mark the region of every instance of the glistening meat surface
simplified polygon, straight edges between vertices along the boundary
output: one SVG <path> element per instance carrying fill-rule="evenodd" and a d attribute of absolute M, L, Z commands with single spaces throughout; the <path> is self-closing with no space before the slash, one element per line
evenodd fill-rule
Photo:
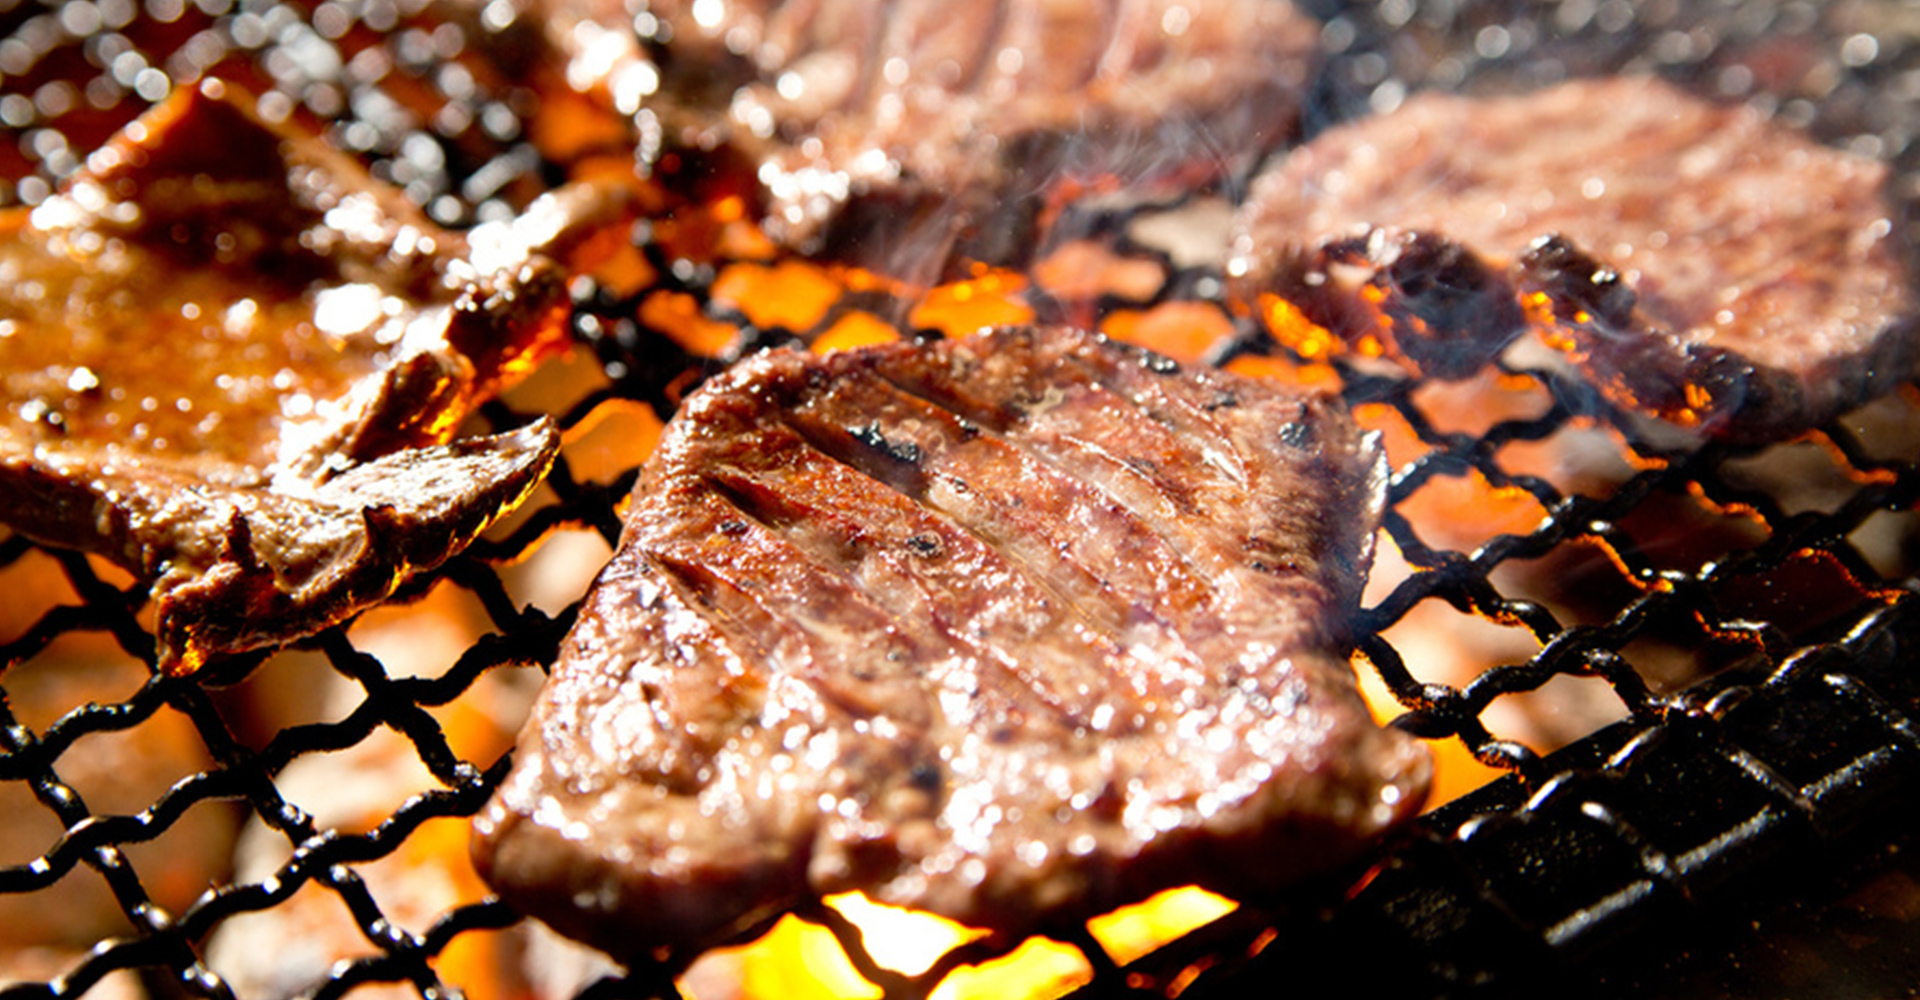
<path fill-rule="evenodd" d="M 1346 864 L 1420 806 L 1430 764 L 1415 740 L 1371 721 L 1347 659 L 1350 628 L 1384 494 L 1384 457 L 1334 400 L 1217 372 L 1178 369 L 1164 359 L 1064 328 L 1006 328 L 968 338 L 815 357 L 786 349 L 746 360 L 690 397 L 642 474 L 619 549 L 593 588 L 518 745 L 510 774 L 477 823 L 476 858 L 501 896 L 560 930 L 621 956 L 732 940 L 809 897 L 848 889 L 1014 934 L 1084 917 L 1189 882 L 1239 896 L 1271 893 Z"/>
<path fill-rule="evenodd" d="M 670 175 L 676 161 L 737 158 L 759 183 L 767 232 L 791 246 L 894 272 L 941 264 L 952 251 L 998 264 L 1017 263 L 1032 247 L 1039 216 L 1073 184 L 1163 192 L 1252 168 L 1257 157 L 1295 134 L 1299 103 L 1315 61 L 1318 24 L 1282 0 L 999 0 L 961 4 L 924 0 L 651 0 L 640 16 L 619 0 L 527 0 L 570 55 L 569 77 L 641 120 L 642 157 Z"/>
<path fill-rule="evenodd" d="M 463 417 L 565 340 L 565 273 L 535 245 L 563 249 L 621 201 L 576 189 L 545 202 L 513 227 L 466 237 L 437 228 L 401 197 L 315 138 L 261 122 L 245 97 L 210 80 L 176 95 L 130 126 L 40 207 L 0 214 L 0 522 L 47 543 L 96 551 L 153 582 L 162 665 L 189 670 L 212 655 L 271 646 L 321 630 L 389 596 L 412 572 L 439 564 L 529 492 L 552 460 L 559 438 L 547 422 L 497 436 L 449 443 Z"/>
<path fill-rule="evenodd" d="M 1914 362 L 1913 297 L 1885 195 L 1887 164 L 1819 145 L 1803 132 L 1744 107 L 1713 104 L 1650 77 L 1574 80 L 1531 95 L 1491 98 L 1420 94 L 1392 113 L 1331 130 L 1292 154 L 1258 182 L 1235 232 L 1234 292 L 1284 332 L 1296 310 L 1347 340 L 1377 339 L 1435 375 L 1471 373 L 1532 323 L 1618 403 L 1725 439 L 1764 440 L 1822 422 L 1907 377 Z"/>

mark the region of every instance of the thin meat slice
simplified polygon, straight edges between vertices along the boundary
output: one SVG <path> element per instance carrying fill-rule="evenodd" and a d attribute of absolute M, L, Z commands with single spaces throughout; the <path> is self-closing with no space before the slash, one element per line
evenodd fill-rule
<path fill-rule="evenodd" d="M 1217 372 L 1181 370 L 1165 359 L 1064 328 L 1005 328 L 958 340 L 813 356 L 785 349 L 749 358 L 690 397 L 641 476 L 620 548 L 593 588 L 521 739 L 505 783 L 476 823 L 480 870 L 507 900 L 562 931 L 620 956 L 690 951 L 745 935 L 808 898 L 849 889 L 1012 934 L 1058 925 L 1189 882 L 1243 897 L 1273 893 L 1344 866 L 1419 808 L 1430 766 L 1415 740 L 1371 721 L 1345 655 L 1384 494 L 1384 457 L 1334 400 Z"/>
<path fill-rule="evenodd" d="M 0 220 L 0 522 L 45 542 L 98 552 L 153 582 L 162 664 L 187 671 L 213 655 L 270 646 L 318 631 L 388 596 L 413 572 L 439 564 L 530 491 L 557 451 L 557 433 L 545 422 L 497 436 L 450 443 L 463 417 L 566 340 L 564 270 L 532 245 L 564 248 L 618 200 L 572 190 L 544 204 L 519 225 L 463 237 L 436 227 L 404 200 L 318 141 L 260 121 L 245 97 L 214 82 L 181 90 L 94 155 L 54 198 Z"/>
<path fill-rule="evenodd" d="M 1235 231 L 1234 293 L 1291 338 L 1303 318 L 1349 342 L 1399 353 L 1430 374 L 1453 378 L 1476 370 L 1523 330 L 1537 328 L 1618 403 L 1727 440 L 1763 440 L 1805 429 L 1885 390 L 1911 371 L 1914 355 L 1912 290 L 1893 233 L 1885 163 L 1818 145 L 1807 135 L 1747 108 L 1715 105 L 1650 77 L 1575 80 L 1534 94 L 1494 99 L 1420 94 L 1391 114 L 1328 131 L 1260 179 Z"/>
<path fill-rule="evenodd" d="M 653 0 L 640 17 L 618 0 L 529 0 L 529 8 L 567 54 L 569 79 L 638 118 L 642 158 L 666 177 L 709 178 L 717 163 L 743 166 L 769 233 L 788 246 L 902 274 L 961 255 L 998 264 L 1020 263 L 1046 213 L 1075 190 L 1127 190 L 1136 195 L 1167 192 L 1250 170 L 1259 156 L 1293 136 L 1317 47 L 1318 23 L 1283 0 L 1009 0 L 960 4 L 922 0 Z"/>

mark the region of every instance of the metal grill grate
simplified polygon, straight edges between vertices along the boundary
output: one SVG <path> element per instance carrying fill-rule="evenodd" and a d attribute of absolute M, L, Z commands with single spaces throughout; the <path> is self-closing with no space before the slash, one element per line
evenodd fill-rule
<path fill-rule="evenodd" d="M 1052 320 L 1151 330 L 1141 318 L 1190 305 L 1218 335 L 1203 360 L 1334 379 L 1366 422 L 1387 431 L 1396 456 L 1385 535 L 1402 569 L 1383 573 L 1365 605 L 1359 653 L 1405 714 L 1397 724 L 1509 776 L 1434 812 L 1358 891 L 1324 912 L 1238 910 L 1146 955 L 1120 964 L 1090 932 L 1069 939 L 1091 970 L 1083 995 L 1232 995 L 1283 980 L 1302 990 L 1390 988 L 1407 997 L 1508 989 L 1616 961 L 1622 947 L 1793 884 L 1793 873 L 1882 841 L 1920 766 L 1920 682 L 1909 665 L 1913 632 L 1920 386 L 1776 449 L 1680 448 L 1550 368 L 1513 363 L 1480 387 L 1533 401 L 1506 417 L 1464 417 L 1452 391 L 1342 360 L 1323 370 L 1289 357 L 1221 304 L 1218 269 L 1154 247 L 1141 222 L 1203 211 L 1204 199 L 1118 211 L 1093 226 L 1119 260 L 1157 269 L 1151 291 L 1070 291 L 1040 275 L 988 275 L 973 289 Z M 941 332 L 923 297 L 812 269 L 832 293 L 804 322 L 759 324 L 722 291 L 731 275 L 780 263 L 690 254 L 686 233 L 636 232 L 648 280 L 635 291 L 579 287 L 577 377 L 549 408 L 537 389 L 488 407 L 484 422 L 506 428 L 550 408 L 572 441 L 533 508 L 403 595 L 420 609 L 458 602 L 475 624 L 445 664 L 401 669 L 387 642 L 358 628 L 330 630 L 289 655 L 242 657 L 189 680 L 149 676 L 124 690 L 51 681 L 55 671 L 154 661 L 144 589 L 87 558 L 10 538 L 0 544 L 0 592 L 17 609 L 0 654 L 0 791 L 19 794 L 9 828 L 53 831 L 21 857 L 0 857 L 0 900 L 51 907 L 79 882 L 104 887 L 113 921 L 42 975 L 0 990 L 4 999 L 105 994 L 122 971 L 153 996 L 233 997 L 208 949 L 217 933 L 316 893 L 345 912 L 359 940 L 310 992 L 323 1000 L 393 984 L 433 1000 L 461 987 L 443 968 L 459 947 L 523 925 L 503 903 L 474 896 L 421 915 L 374 883 L 373 866 L 444 843 L 433 831 L 473 816 L 505 772 L 497 753 L 475 757 L 450 720 L 551 659 L 575 609 L 529 602 L 523 570 L 563 533 L 614 542 L 637 453 L 583 445 L 606 415 L 634 403 L 664 417 L 688 388 L 735 353 L 779 341 L 818 342 L 858 314 L 906 336 Z M 451 225 L 511 210 L 560 174 L 521 135 L 530 91 L 496 75 L 425 9 L 378 0 L 310 5 L 18 0 L 0 13 L 0 124 L 11 138 L 8 200 L 31 202 L 172 78 L 237 74 L 309 119 Z M 1387 4 L 1357 12 L 1326 11 L 1331 64 L 1315 107 L 1331 120 L 1389 100 L 1396 81 L 1446 78 L 1448 59 L 1473 51 L 1462 77 L 1633 66 L 1686 22 L 1610 24 L 1600 3 L 1554 44 L 1521 45 L 1528 16 L 1505 5 Z M 364 828 L 329 822 L 286 789 L 290 767 L 382 741 L 426 778 Z M 213 890 L 167 903 L 170 858 L 203 826 L 232 830 L 242 812 L 286 855 L 258 875 L 219 870 Z M 192 762 L 131 808 L 107 807 L 82 757 L 116 733 L 145 740 L 164 724 Z M 892 996 L 927 996 L 951 969 L 1005 955 L 1019 942 L 976 940 L 911 976 L 881 966 L 843 912 L 822 904 L 798 915 L 832 933 L 860 975 Z M 1880 137 L 1882 155 L 1905 159 L 1881 104 L 1853 101 L 1888 71 L 1871 59 L 1833 86 L 1825 136 Z M 259 691 L 290 677 L 289 656 L 325 680 L 344 709 L 263 730 Z M 1439 671 L 1424 637 L 1434 622 L 1468 622 L 1536 650 L 1518 658 L 1476 650 L 1467 673 Z M 581 998 L 676 995 L 673 971 L 659 966 L 585 978 Z M 1618 474 L 1604 479 L 1541 472 L 1538 451 L 1575 447 L 1604 449 Z M 1579 718 L 1518 734 L 1502 707 L 1528 699 Z M 1474 502 L 1529 512 L 1524 529 L 1457 514 Z M 1800 16 L 1783 7 L 1764 28 L 1787 32 Z M 1679 67 L 1685 76 L 1717 72 L 1711 58 Z M 1572 681 L 1582 697 L 1545 696 Z"/>

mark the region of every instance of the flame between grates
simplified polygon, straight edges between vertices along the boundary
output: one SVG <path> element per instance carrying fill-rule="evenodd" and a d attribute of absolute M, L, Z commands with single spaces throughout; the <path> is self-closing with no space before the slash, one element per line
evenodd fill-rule
<path fill-rule="evenodd" d="M 623 282 L 577 288 L 575 359 L 484 413 L 496 429 L 554 412 L 569 443 L 534 506 L 386 608 L 284 654 L 241 658 L 193 679 L 155 677 L 144 588 L 87 558 L 10 538 L 0 543 L 0 663 L 1 915 L 50 925 L 25 941 L 0 997 L 354 995 L 710 996 L 667 968 L 587 969 L 563 984 L 504 981 L 497 967 L 522 918 L 466 883 L 423 902 L 394 896 L 385 866 L 463 851 L 464 826 L 502 777 L 513 702 L 571 625 L 579 575 L 543 582 L 561 547 L 605 553 L 648 438 L 690 386 L 745 350 L 789 340 L 822 348 L 1030 319 L 1084 323 L 1192 362 L 1340 388 L 1364 423 L 1385 435 L 1396 473 L 1358 652 L 1371 695 L 1439 754 L 1444 804 L 1340 905 L 1302 913 L 1241 908 L 1144 950 L 1089 929 L 1061 943 L 1073 969 L 1035 989 L 1081 995 L 1231 995 L 1267 986 L 1439 996 L 1512 989 L 1608 964 L 1639 943 L 1769 895 L 1809 865 L 1835 864 L 1887 839 L 1920 770 L 1920 679 L 1912 667 L 1920 386 L 1875 403 L 1798 442 L 1767 449 L 1679 448 L 1552 369 L 1517 357 L 1463 386 L 1424 385 L 1355 359 L 1305 359 L 1276 346 L 1220 303 L 1218 264 L 1158 235 L 1218 218 L 1219 202 L 1206 195 L 1181 204 L 1138 206 L 1091 220 L 1095 238 L 1052 248 L 1028 274 L 982 272 L 973 280 L 919 292 L 776 256 L 742 235 L 727 203 L 637 232 Z M 299 114 L 338 118 L 328 133 L 451 225 L 511 210 L 553 172 L 520 132 L 525 93 L 462 67 L 460 41 L 403 4 L 102 3 L 7 7 L 0 121 L 18 141 L 9 198 L 29 202 L 168 81 L 216 72 L 251 74 Z M 214 942 L 263 915 L 305 914 L 319 898 L 352 933 L 315 982 L 237 984 Z M 949 994 L 962 967 L 1004 959 L 1022 943 L 974 939 L 902 974 L 863 941 L 876 925 L 824 904 L 797 915 L 836 941 L 856 990 L 902 997 Z M 343 819 L 294 778 L 311 761 L 342 760 L 374 746 L 420 776 L 407 793 Z M 95 898 L 92 924 L 52 927 L 79 884 Z M 271 851 L 251 865 L 231 860 L 241 815 Z M 333 45 L 333 61 L 299 54 L 312 38 Z M 144 789 L 130 798 L 110 779 L 137 773 Z M 265 941 L 293 966 L 298 940 Z M 1332 84 L 1329 110 L 1352 96 Z"/>

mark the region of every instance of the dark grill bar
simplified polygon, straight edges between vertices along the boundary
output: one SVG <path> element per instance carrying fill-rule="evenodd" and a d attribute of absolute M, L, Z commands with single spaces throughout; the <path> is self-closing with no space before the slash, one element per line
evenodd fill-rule
<path fill-rule="evenodd" d="M 1242 985 L 1284 979 L 1305 989 L 1391 990 L 1393 995 L 1452 996 L 1504 995 L 1591 981 L 1596 973 L 1623 979 L 1652 960 L 1670 958 L 1674 943 L 1697 944 L 1791 893 L 1847 884 L 1884 844 L 1903 841 L 1916 769 L 1912 651 L 1917 619 L 1910 599 L 1867 613 L 1839 640 L 1798 650 L 1777 668 L 1690 695 L 1658 717 L 1621 723 L 1543 761 L 1537 785 L 1507 778 L 1426 816 L 1415 840 L 1398 851 L 1368 885 L 1328 919 L 1284 926 L 1274 944 L 1222 980 Z"/>

